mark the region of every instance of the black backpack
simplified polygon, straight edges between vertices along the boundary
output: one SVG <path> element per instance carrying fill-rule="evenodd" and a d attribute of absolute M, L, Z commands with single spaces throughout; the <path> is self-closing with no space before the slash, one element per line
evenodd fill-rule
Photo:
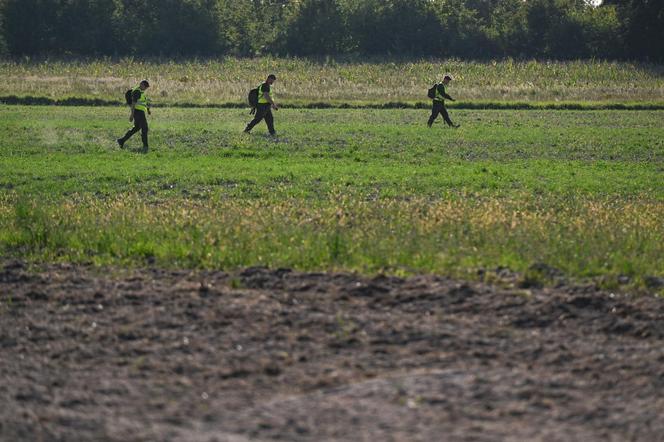
<path fill-rule="evenodd" d="M 438 86 L 438 84 L 435 84 L 429 89 L 427 94 L 428 98 L 433 99 L 436 97 L 436 90 Z"/>
<path fill-rule="evenodd" d="M 133 102 L 133 89 L 130 89 L 125 92 L 125 97 L 126 103 L 127 105 L 131 105 Z"/>
<path fill-rule="evenodd" d="M 254 88 L 249 91 L 248 98 L 248 102 L 252 109 L 252 110 L 256 108 L 257 108 L 258 104 L 259 96 L 259 92 L 258 88 Z"/>

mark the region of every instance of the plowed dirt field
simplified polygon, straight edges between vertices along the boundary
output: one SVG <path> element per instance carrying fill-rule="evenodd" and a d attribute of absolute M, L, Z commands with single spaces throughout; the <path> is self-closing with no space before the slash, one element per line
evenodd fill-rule
<path fill-rule="evenodd" d="M 585 441 L 662 440 L 664 433 L 664 299 L 648 296 L 635 297 L 601 291 L 593 286 L 521 289 L 462 282 L 434 276 L 366 278 L 350 274 L 318 274 L 252 268 L 236 273 L 148 269 L 140 271 L 96 270 L 82 266 L 54 265 L 29 270 L 22 262 L 6 262 L 0 266 L 0 441 L 142 440 L 207 441 L 347 441 L 494 441 L 498 440 Z"/>

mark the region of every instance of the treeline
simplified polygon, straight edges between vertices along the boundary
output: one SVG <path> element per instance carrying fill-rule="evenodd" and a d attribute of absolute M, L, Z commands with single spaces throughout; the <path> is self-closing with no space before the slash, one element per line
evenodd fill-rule
<path fill-rule="evenodd" d="M 348 55 L 357 56 L 495 58 L 503 57 L 571 59 L 591 57 L 613 59 L 664 60 L 664 0 L 606 0 L 600 7 L 593 6 L 585 0 L 0 0 L 0 54 L 7 56 L 181 56 L 185 57 L 230 55 L 243 56 L 265 55 L 294 56 Z"/>

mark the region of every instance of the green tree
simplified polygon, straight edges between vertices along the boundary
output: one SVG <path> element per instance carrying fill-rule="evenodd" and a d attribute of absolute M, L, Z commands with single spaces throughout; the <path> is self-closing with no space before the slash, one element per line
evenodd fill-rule
<path fill-rule="evenodd" d="M 154 55 L 210 55 L 219 53 L 220 49 L 216 11 L 216 0 L 120 0 L 117 4 L 121 17 L 122 41 L 124 52 Z"/>
<path fill-rule="evenodd" d="M 526 3 L 526 17 L 529 36 L 529 53 L 537 57 L 556 58 L 580 58 L 586 54 L 586 48 L 583 31 L 574 16 L 580 13 L 584 7 L 590 7 L 582 0 L 531 0 Z"/>
<path fill-rule="evenodd" d="M 55 2 L 48 0 L 7 0 L 4 9 L 5 39 L 10 52 L 15 55 L 23 55 L 44 54 L 57 50 L 57 40 L 56 29 L 58 6 Z"/>
<path fill-rule="evenodd" d="M 299 55 L 335 55 L 344 52 L 347 46 L 346 35 L 347 30 L 344 21 L 341 8 L 336 0 L 304 0 L 293 5 L 288 22 L 285 25 L 285 37 L 283 42 L 284 52 Z"/>
<path fill-rule="evenodd" d="M 113 0 L 61 0 L 56 16 L 56 20 L 53 26 L 58 48 L 61 51 L 77 55 L 87 55 L 110 54 L 114 52 L 118 46 L 117 35 L 118 28 L 113 20 L 115 5 Z"/>
<path fill-rule="evenodd" d="M 294 8 L 297 8 L 298 1 L 278 0 L 247 0 L 253 3 L 251 19 L 249 28 L 250 32 L 249 36 L 252 46 L 252 55 L 271 54 L 275 54 L 279 52 L 282 47 L 282 43 L 287 37 L 287 32 L 286 25 L 289 21 L 289 17 L 293 14 Z"/>
<path fill-rule="evenodd" d="M 586 56 L 598 58 L 609 58 L 613 59 L 621 57 L 625 52 L 621 29 L 621 23 L 615 6 L 609 5 L 599 7 L 586 7 L 583 12 L 574 18 L 578 21 L 583 33 L 586 49 Z"/>
<path fill-rule="evenodd" d="M 487 36 L 491 41 L 495 48 L 495 52 L 497 56 L 525 57 L 530 55 L 528 23 L 526 17 L 526 9 L 522 0 L 505 0 L 496 4 L 489 18 L 489 24 L 487 30 Z"/>
<path fill-rule="evenodd" d="M 8 55 L 8 50 L 5 37 L 4 24 L 5 10 L 6 4 L 6 0 L 0 0 L 0 57 L 3 58 Z"/>
<path fill-rule="evenodd" d="M 508 56 L 545 58 L 622 57 L 652 60 L 664 60 L 664 2 L 660 0 L 606 0 L 600 8 L 592 6 L 584 0 L 141 0 L 0 0 L 0 54 L 21 55 L 122 55 L 127 54 L 192 56 L 284 54 L 309 56 L 347 54 L 410 57 L 445 57 L 479 58 Z"/>
<path fill-rule="evenodd" d="M 623 32 L 627 50 L 627 57 L 631 58 L 655 60 L 659 61 L 664 60 L 664 2 L 660 0 L 627 0 L 619 3 L 618 8 L 620 14 L 623 18 Z"/>
<path fill-rule="evenodd" d="M 438 39 L 440 32 L 440 24 L 432 2 L 428 0 L 366 0 L 364 1 L 346 1 L 342 3 L 346 19 L 350 42 L 349 46 L 355 51 L 365 54 L 409 56 L 435 56 L 440 54 L 440 43 Z"/>
<path fill-rule="evenodd" d="M 219 48 L 221 52 L 245 56 L 253 54 L 253 50 L 252 35 L 257 35 L 258 22 L 254 16 L 254 4 L 250 1 L 224 0 L 218 0 L 215 7 L 215 14 L 217 18 L 217 32 L 219 43 Z"/>
<path fill-rule="evenodd" d="M 476 9 L 475 2 L 467 4 L 466 0 L 442 0 L 437 2 L 438 14 L 440 18 L 442 30 L 439 36 L 444 55 L 473 58 L 486 57 L 495 55 L 497 49 L 489 37 L 487 18 L 483 19 L 481 10 Z M 486 7 L 489 3 L 482 3 Z"/>

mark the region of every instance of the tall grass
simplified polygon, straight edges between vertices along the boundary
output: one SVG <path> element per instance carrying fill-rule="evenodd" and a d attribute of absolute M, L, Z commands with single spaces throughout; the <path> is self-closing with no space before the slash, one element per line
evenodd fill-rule
<path fill-rule="evenodd" d="M 155 101 L 163 105 L 178 103 L 209 104 L 238 103 L 244 101 L 247 91 L 272 71 L 280 77 L 275 91 L 280 100 L 303 103 L 322 102 L 359 102 L 382 103 L 396 101 L 414 102 L 426 100 L 426 88 L 448 71 L 455 77 L 449 93 L 465 101 L 509 101 L 532 102 L 571 101 L 664 102 L 664 66 L 642 63 L 595 61 L 549 62 L 545 61 L 516 61 L 510 60 L 488 63 L 462 61 L 454 59 L 408 62 L 367 62 L 315 61 L 303 59 L 274 58 L 244 59 L 226 58 L 221 60 L 191 61 L 141 61 L 136 59 L 79 61 L 0 62 L 0 96 L 27 96 L 59 99 L 72 97 L 121 101 L 123 92 L 142 78 L 151 79 L 153 86 L 151 92 Z"/>
<path fill-rule="evenodd" d="M 124 195 L 104 200 L 88 197 L 72 199 L 62 204 L 45 204 L 30 199 L 12 203 L 6 200 L 0 203 L 0 224 L 4 229 L 4 252 L 18 249 L 27 250 L 37 259 L 111 264 L 126 263 L 226 269 L 250 265 L 285 266 L 308 270 L 341 269 L 369 272 L 384 271 L 394 273 L 437 272 L 467 277 L 481 269 L 505 266 L 524 272 L 531 264 L 544 262 L 570 276 L 625 275 L 636 279 L 662 273 L 664 262 L 662 250 L 664 203 L 643 200 L 627 201 L 609 198 L 552 200 L 545 197 L 534 197 L 430 200 L 421 198 L 370 200 L 352 197 L 339 192 L 323 200 L 284 199 L 220 200 L 197 201 L 177 198 L 149 204 L 139 195 Z"/>

